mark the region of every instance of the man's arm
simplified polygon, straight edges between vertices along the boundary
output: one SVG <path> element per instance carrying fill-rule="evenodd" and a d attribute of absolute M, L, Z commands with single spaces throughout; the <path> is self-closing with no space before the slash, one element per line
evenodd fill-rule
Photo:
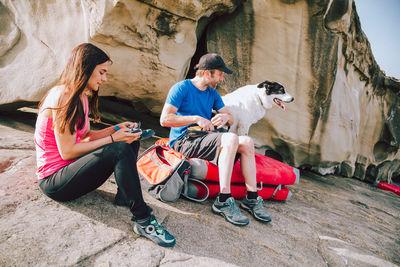
<path fill-rule="evenodd" d="M 166 127 L 180 127 L 192 124 L 196 124 L 203 128 L 203 129 L 207 131 L 211 131 L 214 130 L 212 123 L 208 120 L 200 116 L 195 115 L 193 116 L 186 116 L 176 115 L 176 113 L 178 109 L 174 106 L 170 104 L 166 103 L 163 108 L 160 118 L 160 122 L 161 126 Z"/>
<path fill-rule="evenodd" d="M 212 124 L 219 129 L 223 127 L 226 123 L 227 124 L 230 126 L 233 124 L 234 120 L 233 116 L 232 115 L 229 111 L 227 107 L 222 107 L 224 108 L 219 109 L 217 114 L 211 119 Z"/>

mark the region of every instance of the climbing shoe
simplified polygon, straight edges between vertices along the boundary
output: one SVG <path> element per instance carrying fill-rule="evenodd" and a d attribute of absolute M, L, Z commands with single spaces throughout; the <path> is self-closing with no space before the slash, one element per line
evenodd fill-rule
<path fill-rule="evenodd" d="M 155 135 L 155 134 L 154 130 L 150 129 L 144 129 L 146 130 L 142 130 L 142 133 L 139 139 L 141 141 L 149 138 Z"/>
<path fill-rule="evenodd" d="M 160 224 L 157 221 L 154 215 L 150 215 L 150 216 L 144 219 L 136 219 L 132 218 L 134 225 L 133 229 L 136 234 L 143 236 L 151 240 L 157 244 L 164 247 L 171 247 L 175 245 L 176 241 L 174 237 Z"/>

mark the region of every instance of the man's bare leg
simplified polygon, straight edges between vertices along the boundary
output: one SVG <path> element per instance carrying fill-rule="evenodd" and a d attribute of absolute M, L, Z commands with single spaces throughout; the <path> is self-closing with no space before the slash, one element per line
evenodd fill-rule
<path fill-rule="evenodd" d="M 221 193 L 227 194 L 231 192 L 230 190 L 231 178 L 234 160 L 238 149 L 239 142 L 238 135 L 231 133 L 223 133 L 221 139 L 221 145 L 222 149 L 221 149 L 218 161 L 219 176 L 220 192 Z"/>
<path fill-rule="evenodd" d="M 242 173 L 245 179 L 246 187 L 248 192 L 246 197 L 242 201 L 240 205 L 241 208 L 250 212 L 256 220 L 266 223 L 270 222 L 271 218 L 265 210 L 263 201 L 261 197 L 254 198 L 254 192 L 258 195 L 257 191 L 256 174 L 255 152 L 253 140 L 247 136 L 239 136 L 238 138 L 239 140 L 238 151 L 241 155 L 241 167 Z"/>
<path fill-rule="evenodd" d="M 221 140 L 221 145 L 222 149 L 220 153 L 218 162 L 220 178 L 220 194 L 213 204 L 212 209 L 214 213 L 222 215 L 226 220 L 235 225 L 239 225 L 243 226 L 249 224 L 249 219 L 241 213 L 233 198 L 232 197 L 222 200 L 222 204 L 220 201 L 220 196 L 230 193 L 231 178 L 234 161 L 237 152 L 241 153 L 241 166 L 245 169 L 241 171 L 246 175 L 245 178 L 246 187 L 248 191 L 257 192 L 255 175 L 255 169 L 254 146 L 251 138 L 247 137 L 240 138 L 236 134 L 230 133 L 223 133 Z M 241 203 L 241 207 L 249 212 L 258 220 L 265 222 L 271 221 L 263 206 L 263 202 L 260 197 L 256 198 L 251 197 L 250 200 L 247 195 Z"/>
<path fill-rule="evenodd" d="M 256 171 L 255 155 L 254 144 L 252 138 L 247 136 L 239 136 L 238 138 L 239 140 L 238 151 L 241 155 L 240 162 L 241 166 L 241 170 L 244 177 L 247 191 L 257 192 Z"/>

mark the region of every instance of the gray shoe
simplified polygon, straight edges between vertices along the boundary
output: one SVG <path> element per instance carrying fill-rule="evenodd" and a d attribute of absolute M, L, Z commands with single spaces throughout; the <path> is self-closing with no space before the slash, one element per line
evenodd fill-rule
<path fill-rule="evenodd" d="M 257 199 L 252 199 L 248 200 L 247 195 L 242 201 L 240 207 L 245 210 L 251 213 L 255 219 L 264 222 L 270 222 L 271 218 L 267 213 L 264 208 L 264 204 L 263 200 L 261 196 L 258 196 Z"/>
<path fill-rule="evenodd" d="M 245 226 L 249 223 L 249 219 L 245 216 L 241 214 L 239 207 L 237 206 L 233 197 L 228 198 L 226 201 L 221 203 L 218 196 L 212 206 L 212 210 L 214 213 L 222 215 L 229 222 L 235 225 L 241 226 Z"/>

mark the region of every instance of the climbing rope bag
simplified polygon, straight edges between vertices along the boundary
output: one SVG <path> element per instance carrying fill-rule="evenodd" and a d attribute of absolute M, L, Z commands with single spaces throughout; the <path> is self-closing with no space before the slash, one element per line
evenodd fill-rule
<path fill-rule="evenodd" d="M 189 178 L 189 174 L 191 166 L 188 159 L 184 155 L 165 145 L 154 144 L 145 151 L 138 157 L 137 164 L 137 169 L 141 178 L 149 184 L 148 192 L 158 199 L 164 202 L 174 202 L 182 195 L 187 198 L 194 201 L 201 202 L 208 198 L 208 189 L 206 185 L 197 179 Z M 201 198 L 194 198 L 188 195 L 188 183 L 189 181 L 198 183 L 203 185 L 207 192 L 206 196 Z"/>

